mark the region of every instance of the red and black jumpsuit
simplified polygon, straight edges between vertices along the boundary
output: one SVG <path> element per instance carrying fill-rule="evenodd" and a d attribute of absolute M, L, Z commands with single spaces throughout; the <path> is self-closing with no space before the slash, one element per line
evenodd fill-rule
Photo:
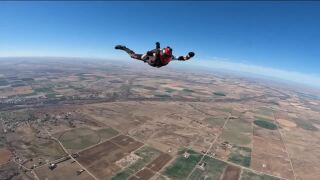
<path fill-rule="evenodd" d="M 151 66 L 160 68 L 158 67 L 161 67 L 167 65 L 170 61 L 175 60 L 185 61 L 185 60 L 189 59 L 188 57 L 180 56 L 177 59 L 176 57 L 172 55 L 172 50 L 170 47 L 162 48 L 161 50 L 159 42 L 156 47 L 157 48 L 150 51 L 149 51 L 145 54 L 137 54 L 133 51 L 127 48 L 126 49 L 125 51 L 133 58 L 139 60 L 141 60 L 148 63 Z"/>

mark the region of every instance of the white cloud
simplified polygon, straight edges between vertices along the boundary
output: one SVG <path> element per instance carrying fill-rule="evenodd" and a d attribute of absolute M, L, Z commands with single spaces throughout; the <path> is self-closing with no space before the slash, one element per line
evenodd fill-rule
<path fill-rule="evenodd" d="M 284 80 L 288 80 L 293 82 L 300 83 L 316 87 L 320 87 L 320 77 L 316 75 L 311 74 L 307 74 L 298 72 L 285 70 L 261 66 L 248 64 L 244 63 L 237 63 L 229 61 L 230 60 L 214 58 L 213 60 L 198 60 L 194 61 L 190 64 L 208 68 L 213 68 L 238 72 L 250 73 L 260 75 L 271 77 Z"/>

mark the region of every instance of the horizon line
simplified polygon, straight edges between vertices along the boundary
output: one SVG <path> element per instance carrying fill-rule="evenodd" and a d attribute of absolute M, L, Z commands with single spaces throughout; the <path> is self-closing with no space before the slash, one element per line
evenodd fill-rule
<path fill-rule="evenodd" d="M 205 60 L 195 59 L 199 62 L 200 61 L 201 63 L 196 63 L 193 61 L 189 61 L 191 64 L 186 65 L 200 68 L 204 68 L 208 69 L 213 70 L 217 69 L 227 71 L 232 71 L 235 73 L 247 73 L 252 76 L 253 75 L 260 76 L 267 78 L 274 78 L 277 80 L 282 80 L 297 84 L 298 85 L 306 85 L 312 88 L 320 89 L 320 77 L 316 75 L 312 74 L 304 73 L 296 71 L 292 71 L 264 66 L 242 63 L 237 63 L 225 58 L 214 58 L 211 60 Z M 122 57 L 118 58 L 114 57 L 90 56 L 48 56 L 0 56 L 0 59 L 9 58 L 52 58 L 78 59 L 89 60 L 87 59 L 104 60 L 110 60 L 108 61 L 116 60 L 120 60 L 123 62 L 128 60 Z"/>

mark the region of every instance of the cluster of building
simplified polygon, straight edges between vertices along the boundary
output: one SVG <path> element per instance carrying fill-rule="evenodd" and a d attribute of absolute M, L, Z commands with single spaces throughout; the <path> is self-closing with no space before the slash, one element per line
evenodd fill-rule
<path fill-rule="evenodd" d="M 48 168 L 51 170 L 55 170 L 53 169 L 57 168 L 58 164 L 65 161 L 70 159 L 72 157 L 68 156 L 66 157 L 61 159 L 57 161 L 50 163 L 49 162 Z M 80 169 L 76 171 L 76 174 L 79 175 L 85 171 L 84 169 Z M 73 155 L 71 156 L 75 158 L 79 156 L 76 154 L 72 154 Z M 71 163 L 75 163 L 77 161 L 73 160 L 72 159 Z"/>
<path fill-rule="evenodd" d="M 228 143 L 230 142 L 225 141 L 221 143 L 220 147 L 225 150 L 230 149 L 232 148 L 232 144 Z"/>

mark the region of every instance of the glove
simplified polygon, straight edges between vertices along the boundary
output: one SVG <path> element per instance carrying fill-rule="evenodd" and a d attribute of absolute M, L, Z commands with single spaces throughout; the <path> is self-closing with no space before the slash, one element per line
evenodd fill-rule
<path fill-rule="evenodd" d="M 189 52 L 188 55 L 190 57 L 192 57 L 196 54 L 193 52 Z"/>
<path fill-rule="evenodd" d="M 160 43 L 158 42 L 156 42 L 156 48 L 159 49 L 160 47 Z"/>

